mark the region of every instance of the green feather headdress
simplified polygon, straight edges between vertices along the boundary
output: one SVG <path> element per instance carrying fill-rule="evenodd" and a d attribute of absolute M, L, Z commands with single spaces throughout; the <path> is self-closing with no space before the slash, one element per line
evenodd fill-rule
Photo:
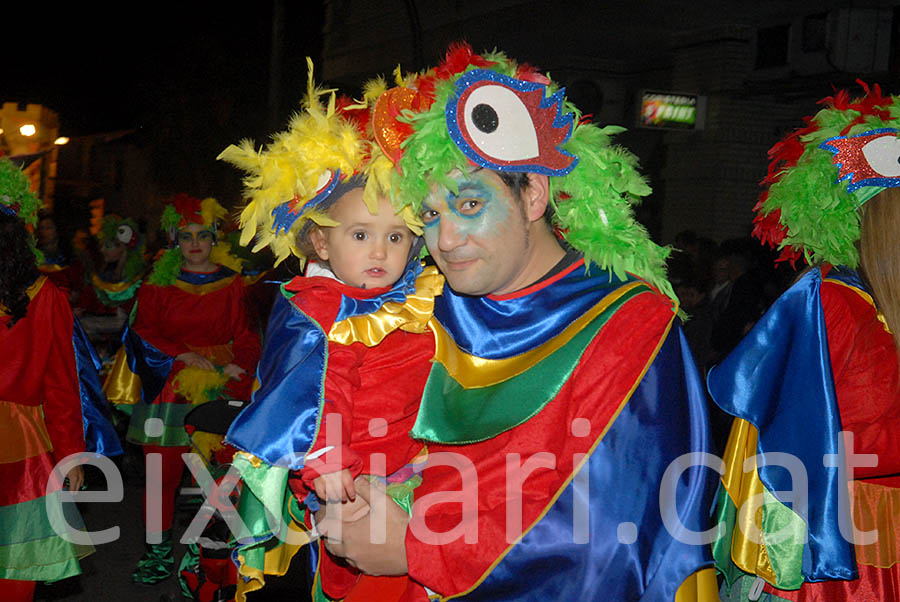
<path fill-rule="evenodd" d="M 416 213 L 434 183 L 453 189 L 454 185 L 447 175 L 455 169 L 466 170 L 472 165 L 471 155 L 465 155 L 451 133 L 446 112 L 448 102 L 455 102 L 458 81 L 474 70 L 483 70 L 516 80 L 512 85 L 520 85 L 531 95 L 540 90 L 540 106 L 535 112 L 544 111 L 555 102 L 560 108 L 551 129 L 562 129 L 571 113 L 571 134 L 556 145 L 557 157 L 574 157 L 575 168 L 550 172 L 550 203 L 554 213 L 553 224 L 570 245 L 584 254 L 586 259 L 622 278 L 631 273 L 645 280 L 674 299 L 675 295 L 666 277 L 665 264 L 670 249 L 654 244 L 644 227 L 634 219 L 633 206 L 652 191 L 639 171 L 637 158 L 624 148 L 612 144 L 610 138 L 624 129 L 616 126 L 601 127 L 582 121 L 580 110 L 563 98 L 559 86 L 527 65 L 520 65 L 500 52 L 477 55 L 466 45 L 450 48 L 444 63 L 416 78 L 407 78 L 406 86 L 414 90 L 415 98 L 392 108 L 396 114 L 395 137 L 404 138 L 399 151 L 387 149 L 385 154 L 399 156 L 392 193 L 396 204 L 411 206 Z M 538 171 L 528 167 L 514 171 Z"/>
<path fill-rule="evenodd" d="M 860 82 L 866 95 L 852 101 L 848 92 L 842 90 L 818 103 L 825 106 L 815 116 L 806 118 L 807 126 L 790 134 L 769 151 L 770 163 L 767 176 L 762 183 L 765 187 L 754 210 L 757 214 L 753 234 L 766 244 L 781 251 L 778 260 L 794 263 L 801 258 L 810 264 L 823 262 L 857 268 L 859 259 L 855 244 L 860 236 L 860 218 L 858 210 L 867 200 L 888 186 L 900 186 L 900 178 L 880 175 L 867 162 L 863 145 L 879 135 L 890 151 L 894 149 L 893 168 L 897 170 L 897 155 L 900 149 L 897 133 L 883 130 L 900 127 L 900 104 L 897 97 L 884 97 L 876 84 L 872 89 Z"/>
<path fill-rule="evenodd" d="M 28 180 L 21 170 L 11 161 L 6 158 L 0 158 L 0 210 L 18 217 L 28 226 L 33 229 L 38 223 L 38 212 L 41 207 L 41 202 L 30 189 Z M 37 248 L 33 236 L 29 238 L 30 246 L 38 264 L 43 263 L 43 255 Z"/>
<path fill-rule="evenodd" d="M 123 274 L 124 279 L 130 282 L 139 278 L 145 270 L 144 257 L 145 246 L 139 232 L 137 223 L 132 218 L 126 218 L 113 214 L 108 214 L 103 217 L 97 237 L 98 241 L 101 245 L 108 241 L 118 241 L 126 246 L 126 256 Z M 122 236 L 128 236 L 128 232 L 124 231 L 123 227 L 130 228 L 130 238 L 122 241 Z"/>

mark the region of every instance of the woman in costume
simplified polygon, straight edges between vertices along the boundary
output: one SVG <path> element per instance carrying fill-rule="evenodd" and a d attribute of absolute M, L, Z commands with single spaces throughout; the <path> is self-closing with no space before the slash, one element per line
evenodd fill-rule
<path fill-rule="evenodd" d="M 826 106 L 798 130 L 772 148 L 767 187 L 757 205 L 755 236 L 781 250 L 781 260 L 805 260 L 810 266 L 787 292 L 783 294 L 732 353 L 709 374 L 708 385 L 714 400 L 735 418 L 725 456 L 726 466 L 718 501 L 718 515 L 728 532 L 714 544 L 717 567 L 724 576 L 723 599 L 826 601 L 900 600 L 900 535 L 896 527 L 900 498 L 900 353 L 900 167 L 900 100 L 864 86 L 866 96 L 853 101 L 845 90 L 821 102 Z M 750 471 L 741 465 L 750 458 Z"/>
<path fill-rule="evenodd" d="M 144 519 L 149 544 L 133 575 L 135 582 L 152 586 L 173 574 L 172 527 L 176 492 L 184 467 L 181 455 L 189 450 L 190 441 L 184 427 L 184 417 L 193 406 L 225 395 L 244 400 L 249 397 L 253 373 L 259 353 L 259 339 L 246 314 L 244 286 L 239 273 L 240 265 L 229 253 L 228 244 L 217 242 L 217 222 L 228 214 L 213 198 L 202 200 L 180 193 L 164 210 L 161 225 L 175 245 L 160 256 L 139 292 L 135 317 L 125 337 L 125 361 L 117 361 L 106 383 L 106 390 L 131 391 L 109 397 L 119 402 L 143 400 L 134 404 L 126 440 L 143 446 L 144 455 L 159 454 L 162 460 L 161 477 L 150 476 L 145 488 L 161 503 L 161 508 L 150 508 L 145 495 Z M 139 374 L 141 391 L 137 395 L 128 383 L 129 372 Z"/>
<path fill-rule="evenodd" d="M 85 530 L 75 503 L 61 504 L 62 475 L 53 474 L 54 467 L 69 455 L 89 451 L 112 455 L 121 453 L 121 447 L 106 417 L 93 356 L 62 292 L 46 276 L 38 275 L 35 242 L 25 226 L 35 227 L 38 201 L 29 191 L 26 178 L 8 159 L 0 159 L 0 348 L 4 349 L 0 373 L 0 464 L 4 482 L 0 499 L 0 597 L 15 602 L 32 600 L 36 581 L 53 581 L 80 574 L 79 559 L 93 552 L 93 546 L 69 542 L 60 533 Z M 80 464 L 67 471 L 68 489 L 77 492 L 85 478 Z M 54 514 L 66 524 L 52 520 Z"/>
<path fill-rule="evenodd" d="M 354 498 L 353 478 L 361 474 L 376 476 L 399 505 L 409 508 L 424 458 L 423 446 L 409 437 L 434 351 L 433 336 L 425 327 L 442 280 L 434 268 L 422 268 L 413 239 L 421 226 L 408 210 L 397 216 L 382 188 L 393 165 L 364 132 L 369 115 L 365 107 L 349 108 L 330 91 L 315 89 L 310 62 L 308 90 L 303 111 L 292 120 L 288 131 L 277 135 L 273 143 L 258 151 L 249 143 L 227 148 L 220 157 L 248 171 L 246 195 L 250 201 L 242 216 L 243 245 L 256 238 L 256 250 L 270 245 L 279 262 L 293 255 L 303 263 L 312 256 L 305 275 L 284 284 L 271 314 L 258 375 L 260 387 L 228 433 L 227 441 L 245 452 L 237 461 L 246 481 L 240 509 L 248 525 L 261 525 L 254 514 L 266 500 L 277 500 L 276 515 L 297 517 L 295 525 L 304 523 L 304 506 L 316 510 L 320 502 Z M 408 579 L 361 576 L 320 549 L 314 599 L 400 600 L 410 586 Z M 271 525 L 253 532 L 239 550 L 240 567 L 239 598 L 263 585 L 263 573 L 283 574 L 295 546 L 274 546 L 279 529 Z M 368 98 L 374 98 L 385 86 L 377 82 L 369 89 Z M 327 105 L 319 97 L 331 93 Z"/>

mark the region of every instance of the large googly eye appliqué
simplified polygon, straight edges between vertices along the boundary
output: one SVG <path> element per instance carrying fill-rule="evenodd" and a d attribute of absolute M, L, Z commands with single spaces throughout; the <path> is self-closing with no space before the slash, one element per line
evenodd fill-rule
<path fill-rule="evenodd" d="M 548 175 L 565 175 L 575 168 L 578 159 L 559 147 L 569 139 L 573 126 L 572 114 L 562 114 L 563 90 L 545 98 L 546 85 L 520 80 L 487 70 L 473 70 L 462 76 L 456 83 L 456 95 L 450 98 L 445 111 L 448 130 L 454 143 L 471 161 L 480 166 L 503 171 L 533 172 Z"/>
<path fill-rule="evenodd" d="M 867 142 L 862 148 L 862 153 L 866 161 L 874 172 L 882 176 L 889 177 L 900 177 L 900 139 L 892 135 L 884 135 Z"/>
<path fill-rule="evenodd" d="M 116 234 L 116 239 L 123 244 L 128 244 L 132 239 L 134 232 L 130 225 L 123 224 L 118 226 Z"/>
<path fill-rule="evenodd" d="M 838 167 L 839 173 L 837 181 L 849 181 L 846 190 L 852 192 L 863 187 L 880 187 L 884 188 L 900 186 L 900 130 L 893 128 L 882 128 L 848 136 L 838 136 L 827 140 L 820 144 L 820 148 L 833 152 L 832 162 Z"/>
<path fill-rule="evenodd" d="M 537 158 L 540 152 L 535 126 L 525 105 L 513 90 L 499 85 L 485 85 L 473 90 L 462 107 L 466 133 L 476 147 L 486 155 L 496 160 L 505 161 L 519 161 Z"/>

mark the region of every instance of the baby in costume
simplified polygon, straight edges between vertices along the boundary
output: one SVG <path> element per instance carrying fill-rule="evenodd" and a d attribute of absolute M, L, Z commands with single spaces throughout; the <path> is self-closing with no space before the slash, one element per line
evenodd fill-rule
<path fill-rule="evenodd" d="M 356 498 L 354 478 L 362 474 L 381 482 L 398 504 L 409 509 L 425 455 L 423 446 L 409 437 L 434 354 L 434 340 L 427 327 L 435 296 L 444 282 L 433 268 L 423 268 L 418 259 L 418 223 L 411 213 L 395 213 L 384 186 L 392 164 L 365 133 L 370 115 L 364 106 L 349 107 L 330 92 L 314 88 L 311 71 L 304 111 L 293 119 L 289 129 L 259 152 L 249 143 L 227 148 L 220 157 L 251 173 L 245 181 L 249 203 L 242 215 L 243 244 L 256 240 L 255 250 L 270 245 L 279 262 L 291 255 L 312 258 L 305 275 L 283 284 L 270 318 L 253 401 L 232 426 L 226 439 L 244 452 L 236 460 L 246 483 L 240 510 L 251 532 L 236 553 L 245 579 L 239 584 L 239 597 L 261 586 L 262 573 L 283 573 L 296 545 L 273 545 L 286 539 L 274 524 L 254 529 L 254 506 L 262 505 L 281 514 L 296 532 L 305 507 L 314 511 L 322 501 L 338 503 Z M 363 577 L 320 550 L 314 595 L 316 599 L 401 599 L 409 586 L 407 578 Z M 328 95 L 327 106 L 319 98 Z"/>

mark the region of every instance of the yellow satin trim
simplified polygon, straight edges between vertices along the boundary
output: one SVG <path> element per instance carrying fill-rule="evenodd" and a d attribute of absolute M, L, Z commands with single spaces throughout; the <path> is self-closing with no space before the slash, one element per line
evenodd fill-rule
<path fill-rule="evenodd" d="M 430 325 L 435 334 L 436 349 L 435 360 L 441 363 L 452 377 L 466 389 L 491 386 L 523 373 L 567 343 L 590 322 L 623 295 L 637 287 L 644 286 L 642 282 L 635 281 L 619 288 L 605 297 L 596 305 L 565 328 L 560 334 L 543 344 L 520 355 L 498 360 L 487 359 L 471 355 L 459 349 L 452 337 L 433 319 Z"/>
<path fill-rule="evenodd" d="M 726 469 L 722 479 L 723 486 L 737 509 L 748 500 L 762 500 L 765 488 L 758 476 L 756 461 L 752 460 L 752 467 L 748 472 L 743 472 L 743 461 L 757 455 L 758 429 L 743 419 L 736 418 L 733 422 L 724 456 Z M 776 583 L 776 577 L 765 546 L 748 540 L 744 533 L 760 532 L 761 528 L 763 507 L 760 502 L 752 516 L 737 515 L 731 543 L 731 555 L 734 562 L 741 570 L 761 577 L 771 584 Z"/>
<path fill-rule="evenodd" d="M 177 279 L 175 280 L 174 285 L 181 290 L 196 295 L 205 295 L 225 288 L 230 285 L 237 275 L 233 275 L 211 283 L 198 285 L 187 283 Z"/>
<path fill-rule="evenodd" d="M 135 405 L 141 398 L 141 389 L 142 385 L 140 377 L 131 370 L 128 364 L 125 348 L 121 347 L 118 351 L 103 386 L 103 390 L 110 403 L 124 405 Z"/>
<path fill-rule="evenodd" d="M 69 266 L 61 266 L 57 264 L 45 264 L 38 266 L 39 271 L 46 273 L 52 273 L 56 272 L 61 271 L 67 268 Z"/>
<path fill-rule="evenodd" d="M 347 346 L 355 342 L 361 342 L 370 347 L 378 344 L 389 334 L 398 329 L 417 334 L 425 332 L 433 315 L 434 299 L 443 289 L 444 279 L 434 266 L 426 266 L 416 281 L 416 292 L 408 296 L 405 303 L 389 302 L 373 313 L 351 317 L 334 324 L 328 334 L 328 340 Z"/>
<path fill-rule="evenodd" d="M 0 449 L 0 464 L 14 463 L 52 451 L 52 443 L 45 424 L 41 406 L 28 406 L 6 401 L 0 401 L 0 437 L 4 442 Z"/>
<path fill-rule="evenodd" d="M 113 293 L 121 292 L 125 291 L 134 285 L 135 281 L 126 281 L 115 283 L 111 283 L 101 279 L 96 273 L 92 277 L 92 281 L 93 285 L 102 290 Z"/>
<path fill-rule="evenodd" d="M 862 298 L 876 310 L 878 320 L 882 323 L 885 330 L 888 334 L 893 334 L 888 325 L 885 317 L 882 312 L 878 309 L 873 297 L 866 292 L 853 286 L 851 286 L 839 280 L 827 278 L 823 281 L 843 286 L 851 290 Z"/>
<path fill-rule="evenodd" d="M 859 545 L 855 546 L 857 564 L 872 566 L 879 568 L 889 568 L 900 561 L 900 525 L 897 520 L 900 516 L 900 489 L 863 481 L 853 481 L 850 485 L 851 497 L 853 504 L 854 525 L 861 531 L 878 530 L 878 538 L 876 543 L 864 546 Z"/>
<path fill-rule="evenodd" d="M 40 276 L 26 289 L 26 293 L 30 300 L 34 298 L 47 280 L 47 276 Z M 8 315 L 8 309 L 0 303 L 0 316 L 4 316 Z"/>
<path fill-rule="evenodd" d="M 681 585 L 676 593 L 675 602 L 719 602 L 720 599 L 718 589 L 715 568 L 709 567 L 696 572 L 687 578 Z"/>

